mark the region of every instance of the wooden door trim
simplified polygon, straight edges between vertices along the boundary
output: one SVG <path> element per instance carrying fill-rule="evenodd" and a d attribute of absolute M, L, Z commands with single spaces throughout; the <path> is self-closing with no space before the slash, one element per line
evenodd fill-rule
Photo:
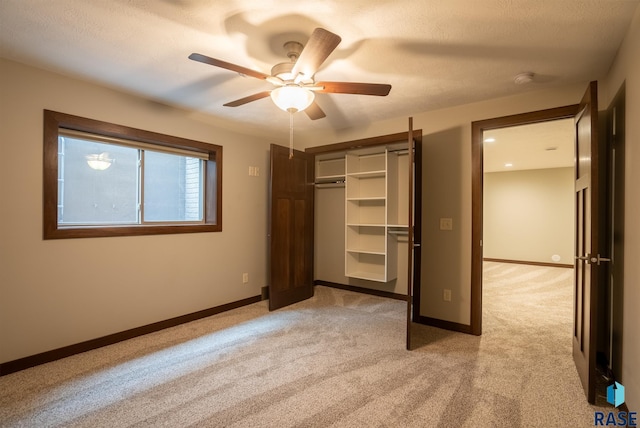
<path fill-rule="evenodd" d="M 471 334 L 480 335 L 482 331 L 482 271 L 483 251 L 481 243 L 483 233 L 483 132 L 487 130 L 537 123 L 548 121 L 575 117 L 578 112 L 579 104 L 561 107 L 476 121 L 472 122 L 472 246 L 471 269 Z"/>
<path fill-rule="evenodd" d="M 408 132 L 402 132 L 400 133 L 390 134 L 386 135 L 355 140 L 306 148 L 305 152 L 315 155 L 356 149 L 359 148 L 396 143 L 407 140 L 408 136 Z M 422 142 L 422 129 L 413 130 L 413 138 L 415 143 Z"/>

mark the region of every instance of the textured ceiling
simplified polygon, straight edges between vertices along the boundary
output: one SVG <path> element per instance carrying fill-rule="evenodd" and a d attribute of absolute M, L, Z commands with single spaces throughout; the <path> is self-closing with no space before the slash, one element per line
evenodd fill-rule
<path fill-rule="evenodd" d="M 575 82 L 585 82 L 605 75 L 627 30 L 639 0 L 294 0 L 54 0 L 0 0 L 0 54 L 5 58 L 97 82 L 147 97 L 158 102 L 194 109 L 243 126 L 249 132 L 273 132 L 275 136 L 287 132 L 288 114 L 277 109 L 268 98 L 235 108 L 223 107 L 223 103 L 272 88 L 269 83 L 186 59 L 190 53 L 196 52 L 268 73 L 274 64 L 287 60 L 282 45 L 291 39 L 304 43 L 315 27 L 322 27 L 341 36 L 342 42 L 316 74 L 316 80 L 388 83 L 394 87 L 388 97 L 380 97 L 319 93 L 317 101 L 328 117 L 313 122 L 303 114 L 296 115 L 296 129 L 302 133 L 327 128 L 340 129 L 392 117 L 402 117 L 429 110 Z M 513 76 L 524 71 L 535 72 L 534 82 L 528 85 L 514 85 Z"/>

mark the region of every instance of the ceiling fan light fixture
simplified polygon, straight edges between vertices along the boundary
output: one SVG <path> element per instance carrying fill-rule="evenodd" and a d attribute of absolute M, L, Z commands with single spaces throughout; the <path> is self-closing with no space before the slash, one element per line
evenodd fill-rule
<path fill-rule="evenodd" d="M 282 86 L 271 91 L 270 95 L 274 103 L 281 109 L 288 112 L 297 112 L 302 111 L 311 105 L 315 98 L 315 93 L 305 88 L 297 86 Z"/>
<path fill-rule="evenodd" d="M 101 171 L 109 168 L 114 161 L 114 159 L 110 158 L 108 153 L 104 152 L 99 154 L 90 154 L 85 156 L 86 161 L 90 168 Z"/>

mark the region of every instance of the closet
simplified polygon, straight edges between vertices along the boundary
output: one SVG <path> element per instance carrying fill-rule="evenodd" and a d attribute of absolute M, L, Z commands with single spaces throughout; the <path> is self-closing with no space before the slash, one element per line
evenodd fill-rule
<path fill-rule="evenodd" d="M 328 282 L 341 285 L 348 285 L 407 295 L 407 244 L 409 155 L 406 140 L 393 143 L 315 155 L 315 282 Z"/>
<path fill-rule="evenodd" d="M 308 148 L 303 152 L 293 149 L 293 157 L 286 147 L 272 144 L 270 188 L 271 199 L 270 220 L 270 271 L 268 293 L 270 310 L 275 310 L 313 296 L 315 284 L 328 286 L 407 301 L 406 349 L 411 349 L 411 323 L 419 314 L 421 265 L 422 171 L 422 130 L 412 130 L 412 119 L 409 117 L 409 132 Z"/>

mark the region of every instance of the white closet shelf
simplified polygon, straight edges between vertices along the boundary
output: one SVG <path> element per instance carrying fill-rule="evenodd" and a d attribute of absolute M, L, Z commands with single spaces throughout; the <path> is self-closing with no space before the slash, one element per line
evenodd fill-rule
<path fill-rule="evenodd" d="M 388 224 L 387 226 L 390 228 L 408 228 L 408 225 L 404 224 L 405 225 L 399 224 Z"/>
<path fill-rule="evenodd" d="M 361 271 L 349 271 L 346 276 L 353 278 L 379 282 L 387 282 L 385 279 L 383 274 L 376 274 L 371 272 Z"/>
<path fill-rule="evenodd" d="M 385 224 L 377 223 L 378 224 L 368 223 L 347 223 L 346 225 L 350 227 L 377 227 L 382 228 L 386 227 Z"/>
<path fill-rule="evenodd" d="M 355 197 L 346 198 L 347 201 L 385 201 L 387 197 L 381 196 L 377 197 Z"/>
<path fill-rule="evenodd" d="M 360 178 L 362 178 L 385 177 L 386 173 L 386 170 L 379 170 L 375 171 L 369 171 L 361 172 L 349 173 L 345 174 L 349 177 Z"/>
<path fill-rule="evenodd" d="M 380 251 L 378 251 L 367 249 L 347 249 L 346 251 L 350 253 L 367 254 L 380 255 L 384 256 L 386 254 L 384 250 Z"/>

